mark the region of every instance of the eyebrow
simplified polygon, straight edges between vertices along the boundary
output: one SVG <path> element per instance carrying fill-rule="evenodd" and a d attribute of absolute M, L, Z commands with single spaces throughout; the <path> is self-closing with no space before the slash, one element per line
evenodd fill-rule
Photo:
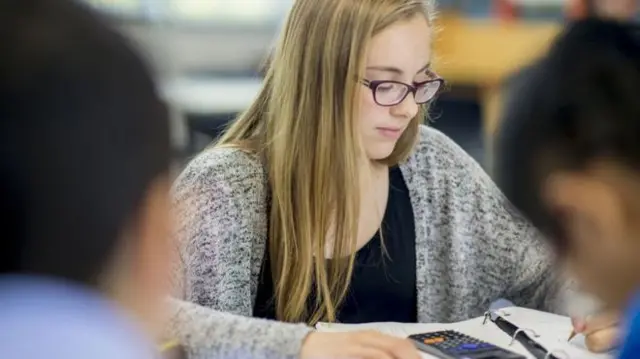
<path fill-rule="evenodd" d="M 367 70 L 371 70 L 378 71 L 389 72 L 400 75 L 404 74 L 404 71 L 396 67 L 390 66 L 370 66 L 365 69 Z M 431 63 L 429 62 L 419 70 L 418 70 L 416 74 L 419 74 L 424 72 L 430 68 L 431 67 Z"/>

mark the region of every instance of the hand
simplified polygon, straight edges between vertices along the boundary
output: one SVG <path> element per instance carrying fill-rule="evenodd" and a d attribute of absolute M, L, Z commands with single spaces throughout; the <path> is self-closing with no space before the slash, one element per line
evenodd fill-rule
<path fill-rule="evenodd" d="M 573 319 L 574 332 L 585 335 L 585 344 L 589 350 L 596 353 L 600 353 L 608 351 L 614 348 L 618 343 L 620 331 L 618 326 L 620 319 L 620 313 L 613 311 L 607 311 L 587 317 L 587 319 Z"/>
<path fill-rule="evenodd" d="M 420 356 L 415 346 L 407 339 L 398 338 L 373 331 L 362 331 L 360 332 L 328 333 L 324 332 L 313 332 L 308 335 L 305 340 L 302 347 L 300 357 L 302 359 L 420 359 Z"/>

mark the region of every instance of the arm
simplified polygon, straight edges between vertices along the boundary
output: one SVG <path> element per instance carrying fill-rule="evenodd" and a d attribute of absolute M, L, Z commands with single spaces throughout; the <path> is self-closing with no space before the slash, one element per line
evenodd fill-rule
<path fill-rule="evenodd" d="M 553 256 L 535 228 L 513 208 L 492 180 L 475 160 L 450 139 L 437 131 L 429 130 L 429 141 L 438 158 L 446 177 L 452 182 L 456 183 L 455 197 L 460 211 L 465 213 L 463 217 L 469 216 L 469 225 L 472 229 L 473 243 L 468 245 L 476 247 L 473 251 L 475 256 L 486 256 L 479 265 L 489 278 L 498 278 L 502 297 L 511 301 L 516 305 L 555 312 L 563 312 L 563 284 L 553 266 Z M 495 300 L 499 298 L 486 298 Z"/>
<path fill-rule="evenodd" d="M 266 180 L 261 164 L 254 157 L 236 150 L 226 149 L 215 149 L 204 153 L 192 161 L 177 180 L 174 186 L 174 198 L 177 221 L 177 235 L 180 247 L 181 261 L 177 267 L 178 292 L 186 301 L 170 299 L 172 320 L 168 328 L 169 336 L 179 340 L 193 359 L 226 358 L 293 358 L 298 356 L 303 342 L 311 329 L 302 324 L 288 324 L 251 318 L 253 302 L 251 291 L 252 271 L 259 270 L 264 250 L 255 250 L 256 246 L 265 246 L 266 230 Z"/>
<path fill-rule="evenodd" d="M 250 155 L 233 149 L 212 149 L 203 153 L 191 162 L 175 182 L 174 189 L 174 208 L 176 212 L 177 237 L 181 261 L 178 266 L 176 283 L 180 287 L 178 295 L 186 300 L 215 310 L 248 316 L 252 314 L 252 283 L 259 270 L 264 250 L 266 234 L 266 191 L 264 171 L 258 160 Z M 254 258 L 254 253 L 260 253 L 260 258 Z"/>
<path fill-rule="evenodd" d="M 299 356 L 303 342 L 312 329 L 302 324 L 290 324 L 245 317 L 216 311 L 190 303 L 171 299 L 170 303 L 173 314 L 168 334 L 182 343 L 189 355 L 190 359 L 260 358 L 269 359 L 293 359 Z"/>
<path fill-rule="evenodd" d="M 486 212 L 491 214 L 491 219 L 484 227 L 484 236 L 494 242 L 496 247 L 502 249 L 503 259 L 508 265 L 509 275 L 505 278 L 507 285 L 504 296 L 516 305 L 526 307 L 558 313 L 565 313 L 564 301 L 566 297 L 567 283 L 561 276 L 559 271 L 554 266 L 554 255 L 543 240 L 540 233 L 523 217 L 515 210 L 495 184 L 483 170 L 475 163 L 469 165 L 477 182 L 478 192 L 483 194 L 482 202 Z"/>

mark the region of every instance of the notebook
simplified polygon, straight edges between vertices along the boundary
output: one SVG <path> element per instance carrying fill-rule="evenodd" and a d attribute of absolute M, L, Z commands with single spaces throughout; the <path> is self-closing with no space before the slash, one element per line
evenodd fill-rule
<path fill-rule="evenodd" d="M 539 336 L 535 339 L 542 345 L 560 358 L 573 359 L 610 359 L 614 357 L 610 354 L 595 354 L 588 351 L 585 346 L 583 336 L 579 335 L 570 342 L 566 342 L 572 328 L 570 318 L 553 314 L 520 307 L 509 307 L 496 311 L 519 328 L 526 328 L 535 332 Z M 465 321 L 447 324 L 434 323 L 430 324 L 378 323 L 356 324 L 337 324 L 319 323 L 315 326 L 318 331 L 333 332 L 338 332 L 364 330 L 376 330 L 391 335 L 402 337 L 406 337 L 413 334 L 442 330 L 455 330 L 513 351 L 523 355 L 528 358 L 535 359 L 518 341 L 511 343 L 511 338 L 492 323 L 488 321 L 483 324 L 484 316 Z M 433 356 L 423 353 L 423 358 L 433 359 Z"/>

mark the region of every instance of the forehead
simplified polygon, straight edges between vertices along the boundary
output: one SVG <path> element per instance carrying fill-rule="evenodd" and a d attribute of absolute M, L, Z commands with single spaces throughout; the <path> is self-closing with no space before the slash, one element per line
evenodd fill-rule
<path fill-rule="evenodd" d="M 367 66 L 392 66 L 413 74 L 430 61 L 431 55 L 432 31 L 426 19 L 422 16 L 416 16 L 411 19 L 399 22 L 392 25 L 383 30 L 372 38 L 368 51 L 367 58 Z"/>

